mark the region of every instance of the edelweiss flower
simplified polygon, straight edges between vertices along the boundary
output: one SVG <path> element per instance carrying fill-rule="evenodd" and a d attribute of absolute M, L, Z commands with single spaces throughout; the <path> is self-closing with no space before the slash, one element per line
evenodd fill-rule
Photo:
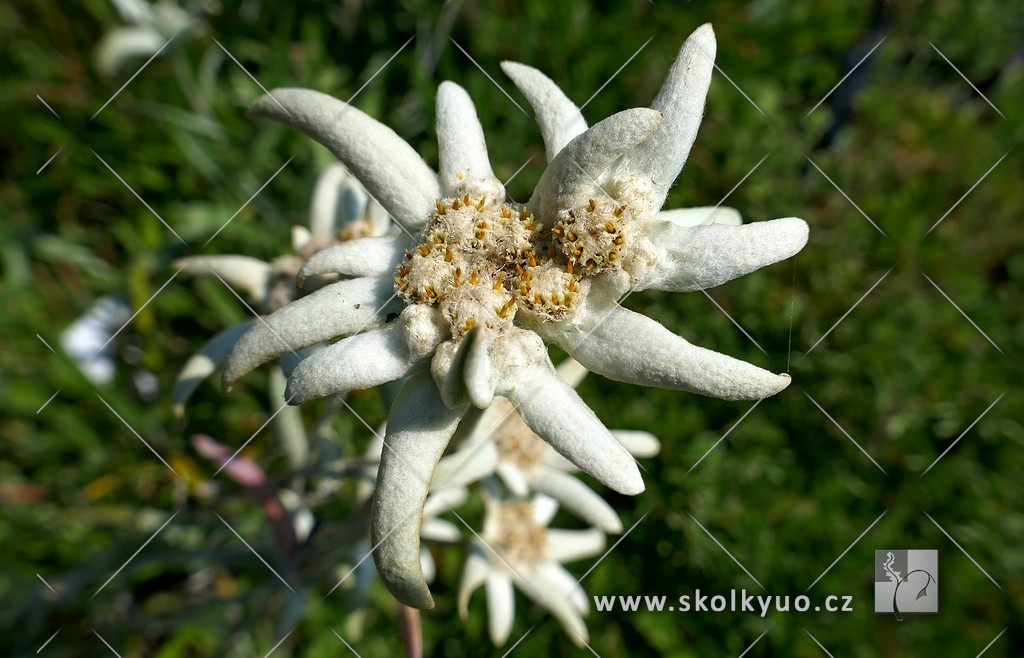
<path fill-rule="evenodd" d="M 487 407 L 497 395 L 510 400 L 528 426 L 570 461 L 616 491 L 632 496 L 645 488 L 635 461 L 573 390 L 556 376 L 544 343 L 556 343 L 588 369 L 618 381 L 690 391 L 728 399 L 756 399 L 775 394 L 791 379 L 691 344 L 653 320 L 618 306 L 617 300 L 629 290 L 689 291 L 714 286 L 797 253 L 807 241 L 807 223 L 794 217 L 745 225 L 699 224 L 692 211 L 658 213 L 696 137 L 713 66 L 715 40 L 710 26 L 701 27 L 686 41 L 652 107 L 622 111 L 588 129 L 579 109 L 546 76 L 527 66 L 507 62 L 503 68 L 533 105 L 550 162 L 528 203 L 511 202 L 491 169 L 480 123 L 467 93 L 453 82 L 442 83 L 437 96 L 438 175 L 392 130 L 347 104 L 312 90 L 281 89 L 255 103 L 250 113 L 293 125 L 331 149 L 408 234 L 353 240 L 306 264 L 299 276 L 331 271 L 353 277 L 330 285 L 275 312 L 241 338 L 224 366 L 227 386 L 258 365 L 281 354 L 336 337 L 349 336 L 301 361 L 290 378 L 287 396 L 293 404 L 411 376 L 391 409 L 373 509 L 372 540 L 381 577 L 398 600 L 422 608 L 434 604 L 419 569 L 419 531 L 412 522 L 422 510 L 433 470 L 468 406 Z"/>
<path fill-rule="evenodd" d="M 588 632 L 582 618 L 588 609 L 587 597 L 581 585 L 561 564 L 598 554 L 605 546 L 605 534 L 598 529 L 574 530 L 547 528 L 558 508 L 551 498 L 538 496 L 530 500 L 516 500 L 504 501 L 487 497 L 483 533 L 476 538 L 466 560 L 458 595 L 459 613 L 464 619 L 467 615 L 469 599 L 480 585 L 486 584 L 489 634 L 494 645 L 504 644 L 511 630 L 515 611 L 514 584 L 528 597 L 552 613 L 577 645 L 588 641 Z"/>

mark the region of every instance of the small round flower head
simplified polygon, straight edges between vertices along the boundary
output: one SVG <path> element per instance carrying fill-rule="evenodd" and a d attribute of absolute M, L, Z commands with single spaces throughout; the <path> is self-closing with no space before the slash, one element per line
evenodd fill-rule
<path fill-rule="evenodd" d="M 553 614 L 576 645 L 581 647 L 589 638 L 583 619 L 588 610 L 586 594 L 579 583 L 561 564 L 598 554 L 605 546 L 604 533 L 598 529 L 570 530 L 547 527 L 557 509 L 557 504 L 549 498 L 538 496 L 531 499 L 504 499 L 488 496 L 486 500 L 483 532 L 475 538 L 465 564 L 459 590 L 458 602 L 460 615 L 466 617 L 471 596 L 482 584 L 486 586 L 489 634 L 494 645 L 504 644 L 507 640 L 514 620 L 515 604 L 513 587 L 520 589 L 526 596 Z"/>
<path fill-rule="evenodd" d="M 588 128 L 580 110 L 540 71 L 507 62 L 502 67 L 534 107 L 550 161 L 531 198 L 521 205 L 509 200 L 491 168 L 480 123 L 468 94 L 455 83 L 444 82 L 437 93 L 438 172 L 434 171 L 394 132 L 353 107 L 316 91 L 283 88 L 256 102 L 250 113 L 292 125 L 328 147 L 402 227 L 403 234 L 348 242 L 338 257 L 315 257 L 304 265 L 299 277 L 330 272 L 348 277 L 276 311 L 241 337 L 224 366 L 224 381 L 228 385 L 270 358 L 318 343 L 342 338 L 303 360 L 292 373 L 286 396 L 294 403 L 409 377 L 391 409 L 374 502 L 372 532 L 377 567 L 393 595 L 410 606 L 431 607 L 433 602 L 419 569 L 419 532 L 416 526 L 437 463 L 469 405 L 484 409 L 498 396 L 507 399 L 528 427 L 570 462 L 621 494 L 636 495 L 645 487 L 633 457 L 554 370 L 545 344 L 556 344 L 591 371 L 618 381 L 688 391 L 728 399 L 759 399 L 786 388 L 791 378 L 693 345 L 650 318 L 618 306 L 617 299 L 630 290 L 690 291 L 714 286 L 797 253 L 807 241 L 807 224 L 795 217 L 738 226 L 731 212 L 661 212 L 670 185 L 679 173 L 696 137 L 713 68 L 715 40 L 710 26 L 702 26 L 686 41 L 652 107 L 624 110 Z"/>

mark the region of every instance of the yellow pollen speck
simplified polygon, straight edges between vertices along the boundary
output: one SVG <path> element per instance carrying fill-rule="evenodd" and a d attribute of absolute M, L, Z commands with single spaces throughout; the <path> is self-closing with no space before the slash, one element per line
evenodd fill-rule
<path fill-rule="evenodd" d="M 503 278 L 504 274 L 503 272 L 499 272 L 495 283 L 493 287 L 494 290 L 500 290 L 501 288 Z"/>
<path fill-rule="evenodd" d="M 616 228 L 614 224 L 610 221 L 607 221 L 605 227 L 607 232 L 610 233 L 614 233 L 616 232 Z"/>
<path fill-rule="evenodd" d="M 506 218 L 506 219 L 510 217 L 510 212 L 507 207 L 503 204 L 501 206 L 501 214 L 502 218 Z"/>
<path fill-rule="evenodd" d="M 452 262 L 453 258 L 453 253 L 450 247 L 446 247 L 445 257 L 445 261 L 448 262 Z"/>
<path fill-rule="evenodd" d="M 528 262 L 531 267 L 535 267 L 537 266 L 537 262 L 535 257 L 533 253 L 531 252 L 527 252 L 526 256 Z"/>
<path fill-rule="evenodd" d="M 463 204 L 467 206 L 471 205 L 470 204 L 470 197 L 468 193 L 464 195 L 463 200 Z"/>
<path fill-rule="evenodd" d="M 476 207 L 478 211 L 482 211 L 484 209 L 486 202 L 486 196 L 484 196 L 477 205 Z"/>
<path fill-rule="evenodd" d="M 596 201 L 593 199 L 589 199 L 589 205 L 590 211 L 592 211 L 596 210 Z"/>
<path fill-rule="evenodd" d="M 451 207 L 455 210 L 457 210 L 461 208 L 461 204 L 459 199 L 456 198 L 453 202 Z"/>
<path fill-rule="evenodd" d="M 477 270 L 473 270 L 473 271 L 470 278 L 470 283 L 474 285 L 478 283 L 478 274 Z"/>
<path fill-rule="evenodd" d="M 617 217 L 621 215 L 624 211 L 625 210 L 624 206 L 620 206 L 614 211 L 614 215 Z"/>
<path fill-rule="evenodd" d="M 459 181 L 460 180 L 464 180 L 465 178 L 465 172 L 461 171 L 457 173 Z"/>
<path fill-rule="evenodd" d="M 444 215 L 446 211 L 440 200 L 436 200 L 436 209 L 438 214 L 440 215 Z"/>
<path fill-rule="evenodd" d="M 418 245 L 420 251 L 423 256 L 427 256 L 430 254 L 430 250 L 425 244 L 424 246 L 422 243 Z"/>

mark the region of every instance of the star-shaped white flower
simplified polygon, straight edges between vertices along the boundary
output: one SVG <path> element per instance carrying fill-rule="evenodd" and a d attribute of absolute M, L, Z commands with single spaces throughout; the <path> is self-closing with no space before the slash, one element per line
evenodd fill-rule
<path fill-rule="evenodd" d="M 227 386 L 258 365 L 289 351 L 344 336 L 298 364 L 289 381 L 288 398 L 294 403 L 410 377 L 392 406 L 374 502 L 372 536 L 377 566 L 386 585 L 400 601 L 422 608 L 434 604 L 419 569 L 419 519 L 433 470 L 469 405 L 485 409 L 497 395 L 509 400 L 529 427 L 570 461 L 616 491 L 633 496 L 645 488 L 634 459 L 571 388 L 557 377 L 544 343 L 555 343 L 590 370 L 618 381 L 689 391 L 727 399 L 758 399 L 780 392 L 791 379 L 691 344 L 653 320 L 618 306 L 617 300 L 629 290 L 691 291 L 714 286 L 797 253 L 807 241 L 806 222 L 793 217 L 738 226 L 727 217 L 700 219 L 691 211 L 659 212 L 669 188 L 683 166 L 698 129 L 713 68 L 715 41 L 710 26 L 701 27 L 687 40 L 651 108 L 628 109 L 588 128 L 578 108 L 548 78 L 530 67 L 506 62 L 503 68 L 533 105 L 550 161 L 531 199 L 524 205 L 508 200 L 490 165 L 480 123 L 468 94 L 455 83 L 443 82 L 436 97 L 440 173 L 436 173 L 396 133 L 349 105 L 312 90 L 280 89 L 254 103 L 251 113 L 295 126 L 330 149 L 407 232 L 401 236 L 359 239 L 338 246 L 305 264 L 300 276 L 332 271 L 348 277 L 276 311 L 241 338 L 224 365 Z"/>
<path fill-rule="evenodd" d="M 548 527 L 558 507 L 552 499 L 540 495 L 528 500 L 503 500 L 487 496 L 483 531 L 474 541 L 467 556 L 458 595 L 459 613 L 463 618 L 467 617 L 469 600 L 475 590 L 482 585 L 486 585 L 489 634 L 494 645 L 505 644 L 514 622 L 515 608 L 514 586 L 557 618 L 574 643 L 580 645 L 588 640 L 588 632 L 582 618 L 588 609 L 587 596 L 579 583 L 561 564 L 598 554 L 605 547 L 605 534 L 597 529 L 571 530 Z"/>

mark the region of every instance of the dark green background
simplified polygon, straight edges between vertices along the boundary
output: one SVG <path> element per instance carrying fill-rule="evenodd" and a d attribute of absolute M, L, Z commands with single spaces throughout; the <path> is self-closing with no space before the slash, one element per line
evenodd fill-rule
<path fill-rule="evenodd" d="M 599 656 L 736 656 L 763 634 L 746 656 L 825 656 L 811 635 L 834 656 L 974 656 L 1006 628 L 985 656 L 1018 656 L 1023 645 L 1024 545 L 1022 400 L 1024 139 L 1024 8 L 998 0 L 898 2 L 486 2 L 193 3 L 197 28 L 181 35 L 90 123 L 89 118 L 145 61 L 135 59 L 114 75 L 99 76 L 92 61 L 100 36 L 122 23 L 111 5 L 89 0 L 80 3 L 20 2 L 0 6 L 0 103 L 2 160 L 0 422 L 0 627 L 14 655 L 32 655 L 59 628 L 42 655 L 109 655 L 93 628 L 123 656 L 263 656 L 291 629 L 273 656 L 344 656 L 348 650 L 327 627 L 345 628 L 345 605 L 333 586 L 337 547 L 314 541 L 303 564 L 282 563 L 259 506 L 221 476 L 212 495 L 202 491 L 214 469 L 188 443 L 198 431 L 237 447 L 267 420 L 264 373 L 251 376 L 229 396 L 204 383 L 181 423 L 171 415 L 168 389 L 180 365 L 214 332 L 248 317 L 248 311 L 217 282 L 177 278 L 119 335 L 120 374 L 98 393 L 187 478 L 175 479 L 105 406 L 67 358 L 51 354 L 35 334 L 57 347 L 60 332 L 103 294 L 121 295 L 136 310 L 170 277 L 172 260 L 188 251 L 89 151 L 96 150 L 188 243 L 201 244 L 292 155 L 295 159 L 203 252 L 273 257 L 289 250 L 291 225 L 306 223 L 311 189 L 327 153 L 293 131 L 243 117 L 261 89 L 212 41 L 215 37 L 267 88 L 304 85 L 347 99 L 411 36 L 414 40 L 357 95 L 354 104 L 392 126 L 434 164 L 433 103 L 437 83 L 448 78 L 466 86 L 478 106 L 496 173 L 504 179 L 534 157 L 508 188 L 522 200 L 542 173 L 543 152 L 537 127 L 451 41 L 457 42 L 524 107 L 528 106 L 497 66 L 505 58 L 537 66 L 581 105 L 647 41 L 651 42 L 584 108 L 590 122 L 651 100 L 685 36 L 705 21 L 715 24 L 719 52 L 703 128 L 667 206 L 715 204 L 769 154 L 728 199 L 749 221 L 799 215 L 811 224 L 810 244 L 797 257 L 710 291 L 710 295 L 768 352 L 763 355 L 705 295 L 636 294 L 624 302 L 697 343 L 794 376 L 791 388 L 757 406 L 697 468 L 686 472 L 751 406 L 586 379 L 580 392 L 609 427 L 649 429 L 663 441 L 662 455 L 646 462 L 648 491 L 634 500 L 607 493 L 632 531 L 584 582 L 589 595 L 663 595 L 759 587 L 693 520 L 697 519 L 771 594 L 800 594 L 884 512 L 882 518 L 809 592 L 853 595 L 855 613 L 752 614 L 590 613 L 592 648 Z M 941 612 L 900 622 L 872 612 L 873 551 L 882 547 L 939 549 Z M 487 639 L 483 595 L 476 594 L 468 623 L 459 622 L 453 605 L 463 551 L 441 552 L 435 610 L 422 614 L 426 656 L 503 655 Z M 511 642 L 533 628 L 512 655 L 592 655 L 573 647 L 555 622 L 520 596 Z M 400 654 L 392 603 L 377 583 L 362 638 L 348 640 L 363 657 Z M 248 450 L 279 484 L 287 477 L 280 445 L 268 430 Z M 340 454 L 364 446 L 369 433 L 345 411 L 335 421 Z M 297 587 L 293 597 L 212 514 L 218 512 Z M 135 370 L 152 370 L 164 387 L 158 399 L 143 402 L 130 381 Z M 326 525 L 340 524 L 352 507 L 343 490 L 315 510 Z M 176 509 L 183 510 L 97 597 L 88 598 Z M 351 400 L 372 425 L 384 419 L 384 403 L 371 391 Z M 921 473 L 1002 394 L 1006 394 L 926 476 Z M 878 49 L 809 116 L 804 116 L 884 37 Z M 809 354 L 804 354 L 887 272 L 885 279 Z M 937 52 L 937 47 L 1006 117 L 999 116 Z M 998 350 L 925 278 L 926 274 L 993 340 Z M 846 200 L 806 158 L 813 160 L 863 211 Z M 189 588 L 205 573 L 214 583 L 198 593 Z M 849 438 L 860 444 L 886 472 L 874 466 Z M 50 595 L 37 573 L 64 593 Z M 581 576 L 592 560 L 569 566 Z"/>

